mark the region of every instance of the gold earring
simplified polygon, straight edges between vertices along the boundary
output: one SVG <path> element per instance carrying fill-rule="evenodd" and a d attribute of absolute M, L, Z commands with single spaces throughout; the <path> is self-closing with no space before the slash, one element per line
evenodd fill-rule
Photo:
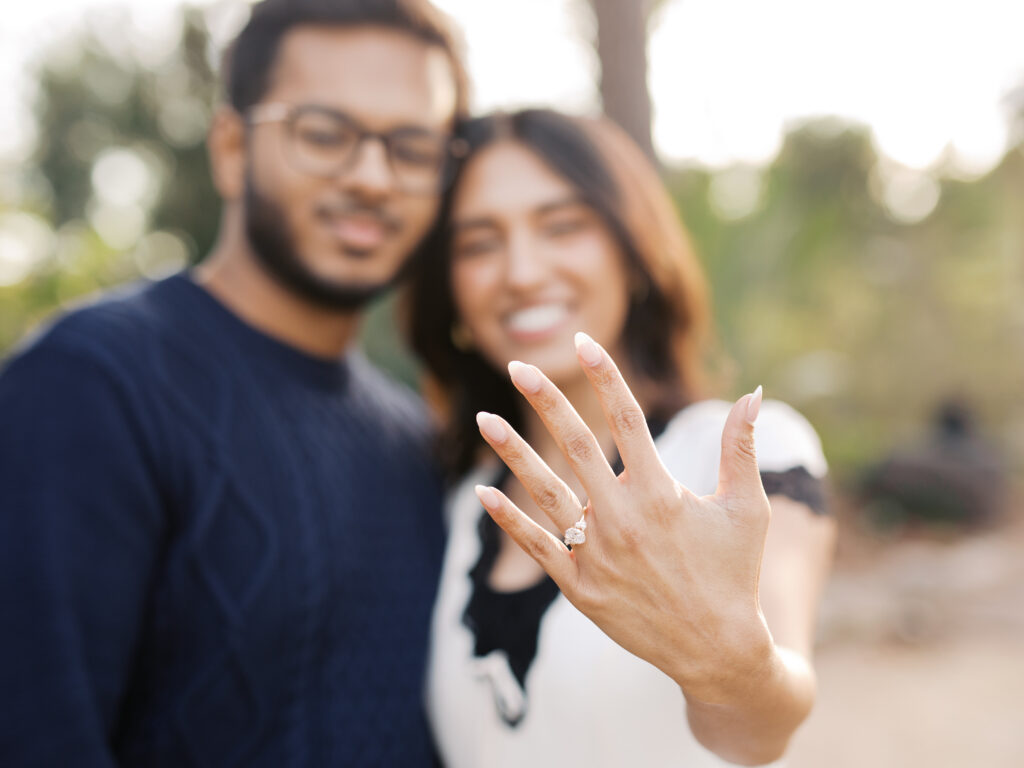
<path fill-rule="evenodd" d="M 460 321 L 455 321 L 452 326 L 450 332 L 450 336 L 452 343 L 459 351 L 468 352 L 473 349 L 473 338 L 471 333 L 467 327 Z"/>

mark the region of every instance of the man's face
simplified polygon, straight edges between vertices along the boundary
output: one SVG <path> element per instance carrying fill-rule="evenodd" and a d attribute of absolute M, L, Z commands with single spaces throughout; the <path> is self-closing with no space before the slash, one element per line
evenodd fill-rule
<path fill-rule="evenodd" d="M 382 140 L 371 138 L 355 145 L 349 161 L 332 170 L 331 159 L 339 157 L 338 116 L 364 131 L 425 141 L 448 137 L 454 117 L 456 86 L 444 52 L 407 34 L 378 27 L 327 28 L 299 27 L 288 33 L 281 43 L 268 90 L 255 110 L 270 104 L 304 109 L 311 120 L 300 125 L 281 119 L 252 123 L 248 129 L 245 205 L 247 237 L 258 258 L 273 276 L 302 297 L 320 305 L 340 309 L 355 309 L 392 282 L 435 218 L 440 190 L 436 185 L 409 184 L 416 172 L 390 158 Z M 318 164 L 320 150 L 327 161 Z M 400 157 L 420 159 L 408 153 Z"/>

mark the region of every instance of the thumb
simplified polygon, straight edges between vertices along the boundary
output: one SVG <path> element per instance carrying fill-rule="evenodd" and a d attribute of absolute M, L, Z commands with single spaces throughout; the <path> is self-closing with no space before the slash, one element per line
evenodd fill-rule
<path fill-rule="evenodd" d="M 732 407 L 723 430 L 717 495 L 750 499 L 763 498 L 764 492 L 759 472 L 755 448 L 754 425 L 760 410 L 762 399 L 762 387 L 758 386 L 754 392 L 739 399 Z"/>

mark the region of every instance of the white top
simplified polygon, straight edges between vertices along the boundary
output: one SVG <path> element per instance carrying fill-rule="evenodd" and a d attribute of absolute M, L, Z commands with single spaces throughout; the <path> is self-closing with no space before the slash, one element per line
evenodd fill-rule
<path fill-rule="evenodd" d="M 472 488 L 477 482 L 487 482 L 496 469 L 493 465 L 476 469 L 457 486 L 449 500 L 450 533 L 434 615 L 426 695 L 428 714 L 442 759 L 448 768 L 544 768 L 548 766 L 717 768 L 729 765 L 699 745 L 688 728 L 683 695 L 671 678 L 618 646 L 559 593 L 541 618 L 536 654 L 521 688 L 502 650 L 481 658 L 474 657 L 474 634 L 462 621 L 472 588 L 469 573 L 480 557 L 479 521 L 485 513 Z M 716 489 L 722 431 L 731 403 L 704 400 L 679 412 L 655 442 L 664 463 L 674 477 L 698 495 L 712 494 Z M 807 421 L 789 406 L 776 401 L 764 402 L 754 434 L 761 471 L 782 471 L 802 466 L 814 477 L 823 477 L 827 468 L 817 435 Z M 513 727 L 499 710 L 521 717 Z"/>

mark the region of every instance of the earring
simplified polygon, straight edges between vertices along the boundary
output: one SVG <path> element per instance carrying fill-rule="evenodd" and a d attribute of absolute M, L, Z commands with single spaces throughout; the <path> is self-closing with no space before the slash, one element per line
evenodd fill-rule
<path fill-rule="evenodd" d="M 451 341 L 455 348 L 462 352 L 469 352 L 473 347 L 473 338 L 471 332 L 462 322 L 457 320 L 453 324 L 450 331 L 450 335 Z"/>

